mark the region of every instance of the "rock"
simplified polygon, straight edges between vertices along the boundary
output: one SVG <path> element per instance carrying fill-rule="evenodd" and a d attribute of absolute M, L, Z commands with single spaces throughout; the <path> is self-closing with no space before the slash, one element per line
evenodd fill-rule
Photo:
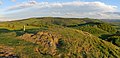
<path fill-rule="evenodd" d="M 15 55 L 13 51 L 14 49 L 10 47 L 6 46 L 2 46 L 1 44 L 0 49 L 0 58 L 16 58 L 14 57 Z M 18 58 L 20 57 L 15 57 Z"/>
<path fill-rule="evenodd" d="M 39 32 L 35 34 L 29 34 L 27 33 L 21 36 L 21 35 L 19 39 L 21 39 L 35 43 L 35 44 L 38 44 L 43 47 L 39 49 L 37 48 L 37 49 L 35 49 L 36 52 L 40 52 L 41 51 L 41 53 L 45 54 L 44 53 L 47 53 L 51 55 L 55 55 L 56 54 L 56 48 L 57 48 L 58 41 L 60 39 L 60 36 L 58 36 L 58 34 L 55 34 L 55 33 L 46 32 L 47 31 Z M 43 53 L 43 52 L 45 52 Z"/>

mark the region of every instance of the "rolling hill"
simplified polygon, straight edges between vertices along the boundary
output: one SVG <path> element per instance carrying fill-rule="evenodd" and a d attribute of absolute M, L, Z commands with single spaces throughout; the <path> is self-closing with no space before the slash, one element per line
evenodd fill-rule
<path fill-rule="evenodd" d="M 21 20 L 4 22 L 0 22 L 0 49 L 1 47 L 0 53 L 0 57 L 11 57 L 30 58 L 119 58 L 120 56 L 119 40 L 120 38 L 118 38 L 119 36 L 118 30 L 114 27 L 114 25 L 95 19 L 83 18 L 68 18 L 50 17 L 44 17 L 40 18 L 32 18 Z M 5 48 L 9 48 L 10 46 L 10 50 Z M 11 52 L 6 52 L 5 50 L 9 51 Z M 25 31 L 22 30 L 25 28 Z M 115 37 L 116 36 L 118 37 Z M 115 40 L 116 39 L 118 40 Z"/>

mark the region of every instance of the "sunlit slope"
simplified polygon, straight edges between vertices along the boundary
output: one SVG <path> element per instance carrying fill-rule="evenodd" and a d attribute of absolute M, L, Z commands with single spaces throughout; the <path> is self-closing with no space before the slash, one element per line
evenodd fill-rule
<path fill-rule="evenodd" d="M 0 45 L 11 48 L 13 48 L 7 51 L 11 51 L 10 53 L 6 54 L 5 55 L 7 57 L 6 55 L 11 56 L 11 53 L 13 57 L 14 56 L 22 58 L 94 58 L 119 58 L 120 56 L 120 49 L 118 46 L 114 45 L 110 42 L 103 40 L 97 37 L 98 36 L 104 34 L 112 34 L 111 31 L 112 26 L 110 25 L 106 25 L 111 27 L 109 32 L 109 27 L 106 27 L 106 29 L 103 29 L 105 24 L 102 22 L 98 20 L 85 18 L 81 19 L 77 18 L 59 18 L 45 17 L 43 18 L 33 18 L 22 20 L 13 21 L 7 22 L 0 22 Z M 102 24 L 95 25 L 97 24 L 93 24 L 94 22 L 101 23 L 103 24 L 101 25 Z M 115 38 L 117 37 L 112 37 L 107 40 L 110 40 Z M 26 30 L 24 32 L 23 29 L 24 25 Z M 116 42 L 116 44 L 119 45 L 119 41 Z M 2 54 L 0 54 L 0 55 L 5 56 Z M 4 48 L 2 48 L 3 50 L 4 52 Z M 91 23 L 92 22 L 92 24 L 88 24 Z M 70 27 L 71 26 L 73 27 Z M 116 33 L 116 30 L 115 31 Z M 113 32 L 114 34 L 114 31 Z"/>
<path fill-rule="evenodd" d="M 59 27 L 60 26 L 56 27 L 48 28 L 47 30 L 36 32 L 38 33 L 33 33 L 29 34 L 29 33 L 21 35 L 22 36 L 17 36 L 17 33 L 13 31 L 14 32 L 5 33 L 1 33 L 0 42 L 0 44 L 7 46 L 10 46 L 14 48 L 15 55 L 17 55 L 22 58 L 29 58 L 33 57 L 40 58 L 38 57 L 52 58 L 56 58 L 67 57 L 80 58 L 78 57 L 85 58 L 85 57 L 89 58 L 96 57 L 94 58 L 110 57 L 114 57 L 112 58 L 116 57 L 119 58 L 120 56 L 120 49 L 116 46 L 111 43 L 108 42 L 100 39 L 98 37 L 94 36 L 93 35 L 88 33 L 89 32 L 85 32 L 78 30 L 69 28 Z"/>
<path fill-rule="evenodd" d="M 42 18 L 32 18 L 21 20 L 12 21 L 8 22 L 10 21 L 6 22 L 0 22 L 0 28 L 5 28 L 13 30 L 18 30 L 22 29 L 24 25 L 25 25 L 27 29 L 35 28 L 44 27 L 48 27 L 54 25 L 66 26 L 80 24 L 88 22 L 96 22 L 100 21 L 95 19 L 81 18 L 66 18 L 52 17 L 44 17 Z"/>

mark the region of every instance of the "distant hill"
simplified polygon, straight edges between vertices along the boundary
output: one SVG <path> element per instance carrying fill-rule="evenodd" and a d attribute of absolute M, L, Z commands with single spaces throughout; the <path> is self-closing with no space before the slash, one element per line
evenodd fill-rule
<path fill-rule="evenodd" d="M 101 19 L 102 21 L 111 22 L 120 22 L 120 19 Z"/>

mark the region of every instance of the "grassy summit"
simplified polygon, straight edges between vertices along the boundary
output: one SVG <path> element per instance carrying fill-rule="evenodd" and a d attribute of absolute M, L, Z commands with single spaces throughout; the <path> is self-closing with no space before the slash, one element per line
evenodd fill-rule
<path fill-rule="evenodd" d="M 115 29 L 113 25 L 94 19 L 82 18 L 58 18 L 49 17 L 45 17 L 41 18 L 32 18 L 24 20 L 13 21 L 9 22 L 1 22 L 0 25 L 0 45 L 7 47 L 9 47 L 13 48 L 7 51 L 11 51 L 12 55 L 2 54 L 0 54 L 0 57 L 10 57 L 14 56 L 22 58 L 118 58 L 120 57 L 119 38 L 114 36 L 119 36 L 116 27 Z M 23 31 L 23 26 L 25 25 L 26 27 L 26 31 Z M 114 38 L 116 38 L 118 39 L 114 42 L 113 43 Z M 96 22 L 101 24 L 95 24 Z M 92 24 L 89 23 L 93 22 L 92 23 Z M 105 35 L 104 36 L 104 37 L 101 36 Z M 5 49 L 3 48 L 2 48 L 3 50 Z M 108 35 L 110 36 L 105 36 Z M 116 35 L 117 33 L 118 35 Z M 111 32 L 112 31 L 114 32 Z"/>

